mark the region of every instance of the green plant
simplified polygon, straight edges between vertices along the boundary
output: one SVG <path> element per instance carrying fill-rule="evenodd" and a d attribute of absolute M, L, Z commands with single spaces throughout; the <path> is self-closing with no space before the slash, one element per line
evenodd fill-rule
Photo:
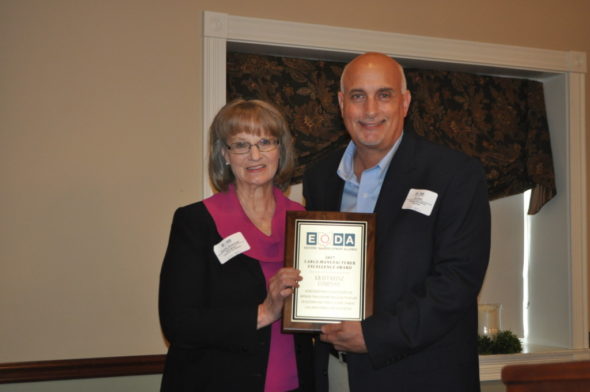
<path fill-rule="evenodd" d="M 509 354 L 522 352 L 522 346 L 520 341 L 516 335 L 507 329 L 491 336 L 486 336 L 478 335 L 478 352 L 480 355 L 493 354 Z"/>

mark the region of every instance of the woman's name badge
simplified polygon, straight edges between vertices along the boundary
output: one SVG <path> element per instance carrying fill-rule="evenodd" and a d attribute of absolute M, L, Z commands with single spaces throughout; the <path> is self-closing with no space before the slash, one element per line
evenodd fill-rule
<path fill-rule="evenodd" d="M 404 203 L 402 206 L 402 209 L 410 209 L 425 215 L 429 217 L 431 213 L 438 196 L 435 192 L 429 190 L 417 189 L 410 189 L 410 190 Z"/>
<path fill-rule="evenodd" d="M 250 246 L 241 232 L 237 232 L 227 237 L 213 247 L 214 252 L 218 259 L 221 264 L 225 264 L 229 260 L 237 255 L 250 250 Z"/>

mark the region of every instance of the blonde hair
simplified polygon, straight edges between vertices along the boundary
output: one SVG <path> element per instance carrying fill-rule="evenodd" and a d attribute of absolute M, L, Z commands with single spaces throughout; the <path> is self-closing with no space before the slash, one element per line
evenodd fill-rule
<path fill-rule="evenodd" d="M 257 135 L 270 135 L 277 138 L 279 142 L 278 147 L 280 151 L 279 164 L 277 171 L 273 179 L 273 184 L 283 191 L 289 186 L 295 164 L 295 159 L 291 135 L 286 120 L 276 107 L 262 100 L 249 100 L 237 99 L 225 105 L 216 115 L 209 130 L 209 161 L 208 170 L 211 183 L 216 191 L 226 191 L 229 185 L 236 181 L 230 167 L 226 164 L 223 152 L 226 147 L 229 137 L 242 132 Z"/>

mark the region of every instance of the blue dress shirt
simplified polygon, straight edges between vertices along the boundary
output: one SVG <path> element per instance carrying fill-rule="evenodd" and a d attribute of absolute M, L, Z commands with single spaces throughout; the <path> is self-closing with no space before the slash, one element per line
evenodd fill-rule
<path fill-rule="evenodd" d="M 342 198 L 340 211 L 355 212 L 372 213 L 376 204 L 382 184 L 392 159 L 403 137 L 403 133 L 388 153 L 382 159 L 378 164 L 371 168 L 364 170 L 361 174 L 360 179 L 354 174 L 353 158 L 357 148 L 351 140 L 345 151 L 338 168 L 337 173 L 345 182 Z"/>

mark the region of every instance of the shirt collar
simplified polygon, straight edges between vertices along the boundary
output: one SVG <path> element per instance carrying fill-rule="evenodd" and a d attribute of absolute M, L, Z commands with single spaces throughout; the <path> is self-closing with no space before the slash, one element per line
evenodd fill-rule
<path fill-rule="evenodd" d="M 357 183 L 358 181 L 354 172 L 353 164 L 353 160 L 356 150 L 356 146 L 351 139 L 343 155 L 338 168 L 337 173 L 342 180 Z M 402 133 L 396 142 L 384 157 L 374 167 L 366 170 L 379 170 L 379 177 L 384 177 L 393 157 L 399 146 L 403 138 L 403 131 Z"/>

